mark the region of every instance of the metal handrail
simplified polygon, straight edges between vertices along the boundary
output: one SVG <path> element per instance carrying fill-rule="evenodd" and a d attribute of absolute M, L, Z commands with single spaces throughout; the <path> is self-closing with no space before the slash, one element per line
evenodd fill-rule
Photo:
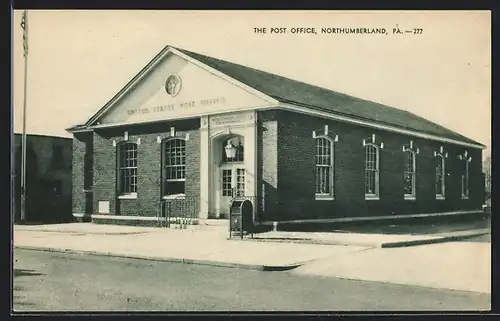
<path fill-rule="evenodd" d="M 163 217 L 165 222 L 164 227 L 170 227 L 170 224 L 179 224 L 181 228 L 187 228 L 187 225 L 193 224 L 193 220 L 198 218 L 198 214 L 196 210 L 198 207 L 199 201 L 199 197 L 187 197 L 184 195 L 169 199 L 160 199 L 158 202 L 158 210 L 157 215 L 158 219 L 158 223 L 161 227 L 160 219 L 161 221 Z M 180 215 L 172 215 L 173 210 L 178 210 L 176 209 L 180 209 Z"/>

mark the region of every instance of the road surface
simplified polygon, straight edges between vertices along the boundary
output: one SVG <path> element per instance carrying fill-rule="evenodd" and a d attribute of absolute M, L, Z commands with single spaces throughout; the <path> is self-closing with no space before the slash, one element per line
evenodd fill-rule
<path fill-rule="evenodd" d="M 16 312 L 29 311 L 353 311 L 436 310 L 487 310 L 490 305 L 490 295 L 484 294 L 434 289 L 312 276 L 300 276 L 287 272 L 267 272 L 217 267 L 98 256 L 24 250 L 16 249 L 14 253 L 14 286 L 13 307 Z"/>

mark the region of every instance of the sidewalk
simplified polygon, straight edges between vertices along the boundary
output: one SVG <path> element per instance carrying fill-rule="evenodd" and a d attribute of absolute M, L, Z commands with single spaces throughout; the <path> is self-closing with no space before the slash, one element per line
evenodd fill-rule
<path fill-rule="evenodd" d="M 292 270 L 292 274 L 322 276 L 409 285 L 485 293 L 491 293 L 491 243 L 451 242 L 447 243 L 401 248 L 393 248 L 387 249 L 377 248 L 367 251 L 351 253 L 347 255 L 340 255 L 333 259 L 328 258 L 309 263 Z"/>
<path fill-rule="evenodd" d="M 447 242 L 454 240 L 458 240 L 490 233 L 490 228 L 477 228 L 466 230 L 460 230 L 430 234 L 404 234 L 353 232 L 348 233 L 343 231 L 331 232 L 293 232 L 279 231 L 254 234 L 253 240 L 249 236 L 245 236 L 245 240 L 268 242 L 312 244 L 387 248 L 392 247 L 403 247 L 417 245 Z M 84 223 L 70 223 L 66 224 L 40 225 L 15 225 L 15 231 L 31 231 L 65 233 L 81 233 L 91 235 L 124 235 L 154 233 L 152 234 L 163 233 L 169 231 L 173 233 L 184 232 L 189 232 L 198 237 L 204 235 L 212 239 L 223 240 L 228 237 L 228 232 L 224 228 L 207 229 L 200 225 L 190 226 L 188 230 L 181 230 L 172 228 L 140 227 Z"/>
<path fill-rule="evenodd" d="M 283 243 L 266 243 L 235 240 L 227 240 L 228 232 L 218 230 L 186 230 L 159 228 L 134 227 L 85 223 L 38 226 L 15 226 L 14 233 L 14 244 L 16 248 L 45 249 L 45 250 L 83 252 L 135 258 L 153 259 L 167 261 L 234 267 L 262 270 L 283 270 L 296 267 L 306 262 L 334 256 L 341 253 L 356 251 L 364 249 L 364 247 Z"/>
<path fill-rule="evenodd" d="M 94 254 L 219 266 L 261 270 L 291 270 L 291 273 L 403 284 L 440 288 L 490 293 L 491 271 L 491 244 L 459 242 L 396 248 L 383 248 L 383 244 L 411 242 L 408 235 L 385 235 L 346 233 L 311 233 L 271 232 L 258 235 L 261 239 L 256 241 L 227 240 L 228 232 L 224 230 L 185 230 L 166 228 L 156 228 L 93 224 L 89 223 L 73 223 L 69 224 L 30 226 L 14 226 L 14 248 L 21 248 Z M 444 236 L 428 235 L 423 240 L 434 240 Z M 339 244 L 331 245 L 309 243 L 328 241 Z M 338 245 L 347 243 L 356 245 Z"/>

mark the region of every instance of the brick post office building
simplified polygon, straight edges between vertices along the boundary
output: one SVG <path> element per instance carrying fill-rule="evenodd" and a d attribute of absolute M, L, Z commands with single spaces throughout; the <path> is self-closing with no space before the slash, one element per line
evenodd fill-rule
<path fill-rule="evenodd" d="M 481 210 L 484 199 L 484 179 L 481 166 L 483 145 L 477 142 L 411 113 L 247 67 L 170 46 L 166 47 L 104 106 L 85 123 L 68 129 L 73 135 L 73 211 L 75 216 L 88 215 L 97 220 L 131 221 L 138 224 L 157 219 L 159 200 L 182 199 L 194 203 L 197 219 L 226 218 L 229 202 L 234 195 L 250 197 L 255 207 L 254 219 L 256 223 L 330 220 L 428 214 L 470 213 Z"/>

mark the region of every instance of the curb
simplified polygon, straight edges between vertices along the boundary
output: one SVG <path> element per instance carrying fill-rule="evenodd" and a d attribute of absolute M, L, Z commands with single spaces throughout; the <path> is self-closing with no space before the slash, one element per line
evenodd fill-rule
<path fill-rule="evenodd" d="M 478 236 L 489 234 L 486 230 L 485 232 L 466 234 L 468 235 L 463 235 L 449 236 L 432 239 L 419 240 L 409 241 L 393 242 L 379 244 L 381 248 L 389 248 L 406 247 L 413 246 L 430 244 L 445 243 L 445 242 L 461 240 Z"/>
<path fill-rule="evenodd" d="M 69 249 L 41 247 L 33 246 L 22 246 L 14 245 L 15 250 L 16 249 L 49 252 L 75 254 L 114 257 L 119 258 L 136 259 L 153 261 L 175 263 L 190 264 L 212 266 L 218 267 L 233 268 L 262 271 L 285 271 L 293 269 L 303 264 L 301 263 L 277 266 L 267 265 L 260 265 L 236 263 L 221 262 L 217 261 L 192 259 L 176 258 L 167 258 L 147 256 L 137 255 L 115 254 L 117 253 Z"/>

